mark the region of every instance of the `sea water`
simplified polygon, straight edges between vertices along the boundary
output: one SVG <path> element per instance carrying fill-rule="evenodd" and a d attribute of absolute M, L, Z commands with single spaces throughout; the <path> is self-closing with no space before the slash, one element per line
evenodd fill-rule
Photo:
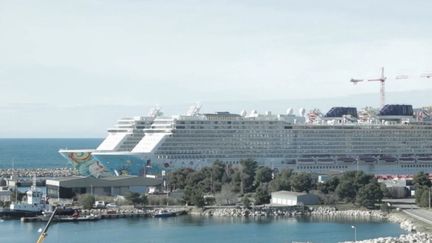
<path fill-rule="evenodd" d="M 13 166 L 16 168 L 56 168 L 69 166 L 65 158 L 62 157 L 58 152 L 59 149 L 95 149 L 103 140 L 99 138 L 75 139 L 65 139 L 0 139 L 0 168 L 12 168 Z"/>
<path fill-rule="evenodd" d="M 397 236 L 405 232 L 401 230 L 398 224 L 380 221 L 360 220 L 322 220 L 318 218 L 303 217 L 299 218 L 260 218 L 256 219 L 242 218 L 220 217 L 181 216 L 170 218 L 145 218 L 123 219 L 109 219 L 92 222 L 62 223 L 55 223 L 51 226 L 45 243 L 56 242 L 66 243 L 71 242 L 111 242 L 115 243 L 126 242 L 130 243 L 141 242 L 171 242 L 188 243 L 203 242 L 208 243 L 215 242 L 290 242 L 337 242 L 349 240 L 354 240 L 354 232 L 350 225 L 355 225 L 357 229 L 357 240 L 389 236 Z M 4 221 L 0 223 L 0 242 L 9 242 L 20 243 L 35 242 L 38 236 L 38 229 L 44 227 L 44 223 L 24 223 L 16 221 Z"/>

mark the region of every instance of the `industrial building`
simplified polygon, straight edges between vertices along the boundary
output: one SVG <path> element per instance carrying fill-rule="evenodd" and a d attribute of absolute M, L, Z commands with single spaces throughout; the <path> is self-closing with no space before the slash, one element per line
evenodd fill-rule
<path fill-rule="evenodd" d="M 276 192 L 272 192 L 271 195 L 271 204 L 277 206 L 287 206 L 306 205 L 316 205 L 320 203 L 318 196 L 308 193 L 303 193 L 287 191 L 278 191 Z"/>
<path fill-rule="evenodd" d="M 115 176 L 100 178 L 95 178 L 91 176 L 83 177 L 85 176 L 74 176 L 70 177 L 50 179 L 46 180 L 47 195 L 49 198 L 68 199 L 80 194 L 89 194 L 101 196 L 112 196 L 123 195 L 128 192 L 146 193 L 159 187 L 162 185 L 162 179 L 142 177 L 138 176 Z"/>

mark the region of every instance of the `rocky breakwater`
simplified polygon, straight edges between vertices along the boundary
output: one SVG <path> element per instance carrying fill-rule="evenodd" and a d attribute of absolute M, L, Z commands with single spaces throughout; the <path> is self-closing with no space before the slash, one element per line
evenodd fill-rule
<path fill-rule="evenodd" d="M 243 217 L 258 217 L 265 216 L 263 217 L 270 216 L 295 216 L 308 215 L 309 213 L 308 209 L 304 207 L 257 207 L 253 208 L 233 207 L 224 207 L 222 208 L 208 208 L 203 211 L 200 215 L 207 216 L 220 216 Z"/>
<path fill-rule="evenodd" d="M 403 229 L 410 232 L 414 232 L 416 231 L 416 227 L 413 221 L 399 214 L 391 214 L 388 216 L 388 220 L 392 222 L 399 223 L 401 228 L 402 229 Z"/>
<path fill-rule="evenodd" d="M 0 177 L 9 177 L 13 175 L 18 177 L 19 178 L 29 178 L 34 176 L 39 177 L 65 177 L 74 175 L 78 174 L 72 168 L 68 168 L 67 167 L 63 168 L 19 168 L 11 169 L 13 168 L 0 169 Z"/>
<path fill-rule="evenodd" d="M 339 211 L 335 208 L 331 207 L 323 207 L 311 208 L 298 206 L 284 207 L 264 206 L 266 207 L 251 207 L 253 208 L 236 207 L 207 208 L 200 214 L 206 216 L 224 216 L 243 217 L 270 216 L 309 216 L 332 217 L 345 217 L 354 218 L 358 217 L 365 218 L 386 219 L 386 215 L 380 211 L 374 210 L 347 210 Z"/>
<path fill-rule="evenodd" d="M 87 209 L 89 210 L 84 209 L 80 210 L 80 214 L 85 216 L 90 215 L 102 216 L 109 215 L 129 216 L 129 217 L 136 216 L 148 216 L 150 215 L 146 210 L 138 209 L 131 207 L 122 207 L 124 208 L 106 209 Z"/>
<path fill-rule="evenodd" d="M 417 232 L 417 228 L 414 222 L 406 216 L 398 213 L 392 213 L 384 217 L 391 222 L 399 223 L 401 228 L 411 233 L 403 234 L 398 237 L 381 237 L 374 239 L 369 239 L 360 241 L 356 241 L 357 243 L 361 242 L 362 243 L 415 243 L 413 242 L 420 243 L 432 243 L 432 234 L 428 233 Z M 343 243 L 350 243 L 354 241 L 347 241 Z"/>
<path fill-rule="evenodd" d="M 384 213 L 378 210 L 342 210 L 340 211 L 333 207 L 318 207 L 316 208 L 311 208 L 310 211 L 310 215 L 313 216 L 335 217 L 363 218 L 367 218 L 369 217 L 377 219 L 386 219 L 387 217 L 388 216 Z"/>
<path fill-rule="evenodd" d="M 416 242 L 417 243 L 432 243 L 432 237 L 430 234 L 424 233 L 411 233 L 413 234 L 402 235 L 398 237 L 380 237 L 380 238 L 364 240 L 360 241 L 356 241 L 356 243 L 412 243 Z M 354 241 L 347 241 L 343 243 L 351 243 Z"/>

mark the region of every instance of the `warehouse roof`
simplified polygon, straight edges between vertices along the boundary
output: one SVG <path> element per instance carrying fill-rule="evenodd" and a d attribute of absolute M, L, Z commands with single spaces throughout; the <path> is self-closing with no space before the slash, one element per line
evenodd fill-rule
<path fill-rule="evenodd" d="M 272 192 L 271 195 L 272 197 L 285 198 L 291 198 L 300 196 L 307 195 L 307 193 L 301 192 L 284 191 L 275 191 L 277 192 Z"/>
<path fill-rule="evenodd" d="M 139 176 L 115 176 L 100 178 L 96 178 L 89 176 L 88 177 L 82 176 L 69 176 L 71 177 L 66 177 L 51 179 L 46 180 L 46 185 L 56 186 L 69 188 L 78 187 L 88 187 L 92 186 L 94 187 L 127 186 L 156 186 L 162 183 L 161 179 L 150 178 Z"/>

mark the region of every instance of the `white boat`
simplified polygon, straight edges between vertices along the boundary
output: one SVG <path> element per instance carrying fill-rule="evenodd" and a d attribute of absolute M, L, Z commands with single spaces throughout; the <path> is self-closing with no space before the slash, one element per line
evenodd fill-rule
<path fill-rule="evenodd" d="M 36 176 L 33 179 L 33 184 L 30 189 L 26 193 L 26 201 L 20 202 L 12 202 L 7 210 L 0 211 L 0 217 L 8 217 L 17 218 L 27 216 L 31 216 L 40 215 L 47 208 L 47 204 L 43 198 L 43 193 L 37 190 L 36 183 Z"/>

